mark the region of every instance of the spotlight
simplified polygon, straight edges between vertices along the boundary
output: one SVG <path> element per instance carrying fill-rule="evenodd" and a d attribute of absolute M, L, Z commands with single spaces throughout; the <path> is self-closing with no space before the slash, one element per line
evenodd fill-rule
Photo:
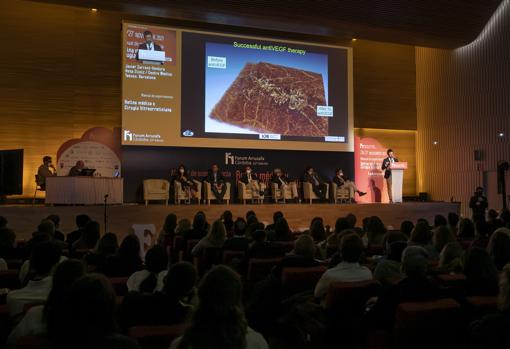
<path fill-rule="evenodd" d="M 92 13 L 93 12 L 97 12 L 99 10 L 96 8 L 91 8 Z"/>
<path fill-rule="evenodd" d="M 502 132 L 499 132 L 498 135 L 501 139 L 502 138 L 506 135 Z"/>
<path fill-rule="evenodd" d="M 352 38 L 351 40 L 352 42 L 356 42 L 357 40 L 357 38 Z"/>
<path fill-rule="evenodd" d="M 434 142 L 433 140 L 433 145 L 437 145 L 438 143 L 439 142 L 435 140 Z"/>

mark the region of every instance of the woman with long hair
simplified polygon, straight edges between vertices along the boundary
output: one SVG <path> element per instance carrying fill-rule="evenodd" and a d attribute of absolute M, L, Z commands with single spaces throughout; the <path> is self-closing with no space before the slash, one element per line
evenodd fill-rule
<path fill-rule="evenodd" d="M 137 271 L 142 269 L 143 263 L 140 254 L 140 242 L 137 236 L 133 234 L 128 234 L 123 240 L 116 255 L 107 258 L 104 269 L 104 274 L 110 277 L 127 277 Z"/>
<path fill-rule="evenodd" d="M 242 283 L 238 274 L 226 266 L 216 266 L 205 275 L 198 289 L 199 304 L 188 329 L 183 336 L 173 342 L 170 349 L 199 349 L 203 348 L 214 349 L 265 349 L 269 347 L 262 335 L 256 332 L 249 327 L 242 308 Z"/>
<path fill-rule="evenodd" d="M 225 225 L 223 224 L 222 220 L 216 220 L 212 225 L 209 233 L 195 245 L 192 251 L 192 255 L 196 256 L 200 255 L 204 249 L 209 248 L 218 247 L 222 247 L 227 238 Z"/>
<path fill-rule="evenodd" d="M 163 246 L 164 247 L 170 246 L 172 245 L 174 236 L 175 236 L 177 224 L 177 216 L 174 214 L 168 214 L 165 219 L 165 221 L 157 240 L 158 244 Z"/>

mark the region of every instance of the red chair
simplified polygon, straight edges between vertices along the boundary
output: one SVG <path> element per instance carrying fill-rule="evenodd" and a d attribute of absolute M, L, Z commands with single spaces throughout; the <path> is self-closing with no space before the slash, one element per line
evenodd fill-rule
<path fill-rule="evenodd" d="M 279 245 L 283 246 L 285 253 L 289 253 L 290 252 L 294 249 L 295 245 L 295 241 L 278 241 L 280 242 L 275 242 L 275 245 Z"/>
<path fill-rule="evenodd" d="M 173 340 L 183 335 L 186 329 L 186 324 L 178 324 L 176 325 L 145 326 L 138 326 L 130 327 L 127 332 L 127 335 L 138 342 L 143 349 L 168 349 Z"/>
<path fill-rule="evenodd" d="M 382 245 L 377 244 L 373 244 L 369 246 L 368 246 L 366 250 L 366 255 L 369 256 L 380 255 L 384 255 L 384 246 Z"/>
<path fill-rule="evenodd" d="M 326 270 L 326 266 L 318 266 L 314 267 L 307 267 L 299 268 L 295 267 L 289 268 L 284 268 L 282 271 L 282 283 L 283 293 L 285 297 L 286 297 L 302 292 L 315 290 L 314 289 L 317 283 L 323 274 Z"/>
<path fill-rule="evenodd" d="M 20 282 L 18 276 L 19 273 L 18 270 L 13 270 L 9 269 L 9 270 L 0 271 L 0 288 L 15 289 L 19 288 L 20 286 Z"/>
<path fill-rule="evenodd" d="M 345 315 L 351 312 L 358 314 L 363 308 L 368 300 L 373 297 L 378 295 L 381 286 L 379 282 L 372 280 L 367 281 L 353 282 L 336 282 L 331 284 L 326 295 L 326 308 L 329 312 L 338 313 Z"/>
<path fill-rule="evenodd" d="M 128 292 L 127 283 L 128 277 L 110 277 L 109 279 L 115 292 L 117 296 L 125 296 Z"/>
<path fill-rule="evenodd" d="M 475 320 L 479 319 L 484 316 L 490 314 L 498 312 L 497 304 L 498 305 L 498 296 L 472 296 L 470 297 L 466 297 L 466 302 L 470 310 L 472 319 Z"/>
<path fill-rule="evenodd" d="M 280 256 L 279 258 L 251 258 L 248 264 L 247 281 L 250 283 L 255 283 L 264 279 L 271 271 L 274 266 L 282 260 Z"/>
<path fill-rule="evenodd" d="M 242 261 L 245 257 L 245 251 L 228 250 L 224 250 L 223 253 L 222 263 L 226 265 L 230 265 L 236 260 L 238 261 Z"/>
<path fill-rule="evenodd" d="M 396 311 L 394 333 L 394 343 L 396 348 L 451 348 L 462 347 L 460 330 L 463 328 L 462 314 L 460 304 L 453 299 L 447 299 L 425 302 L 411 302 L 399 304 Z"/>
<path fill-rule="evenodd" d="M 461 292 L 464 290 L 466 283 L 466 278 L 464 274 L 441 274 L 436 276 L 438 280 L 441 285 L 450 289 L 454 292 Z"/>

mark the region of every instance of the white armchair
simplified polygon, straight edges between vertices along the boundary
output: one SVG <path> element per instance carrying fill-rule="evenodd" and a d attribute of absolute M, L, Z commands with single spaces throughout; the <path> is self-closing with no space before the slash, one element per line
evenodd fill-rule
<path fill-rule="evenodd" d="M 331 197 L 333 200 L 335 204 L 336 204 L 339 199 L 341 203 L 346 202 L 350 202 L 351 198 L 352 197 L 349 189 L 344 187 L 339 187 L 335 182 L 331 182 Z"/>
<path fill-rule="evenodd" d="M 143 181 L 144 195 L 145 206 L 149 206 L 148 205 L 149 200 L 164 200 L 166 205 L 168 205 L 169 195 L 170 189 L 170 185 L 169 181 L 162 179 L 147 179 Z"/>
<path fill-rule="evenodd" d="M 176 204 L 180 204 L 183 200 L 190 203 L 195 198 L 191 196 L 191 192 L 186 190 L 183 190 L 182 185 L 180 181 L 174 180 L 174 201 Z M 196 196 L 199 204 L 201 203 L 202 193 L 202 184 L 201 182 L 197 180 L 193 180 L 196 186 Z"/>
<path fill-rule="evenodd" d="M 238 181 L 237 184 L 238 199 L 244 203 L 242 204 L 246 204 L 246 200 L 258 201 L 259 204 L 263 203 L 264 199 L 264 195 L 259 195 L 261 194 L 257 193 L 254 194 L 251 188 L 245 183 L 241 181 Z M 264 191 L 266 187 L 264 183 L 260 182 L 258 182 L 260 191 Z"/>
<path fill-rule="evenodd" d="M 283 200 L 283 204 L 284 203 L 289 199 L 293 199 L 291 185 L 295 185 L 295 183 L 290 183 L 284 187 L 280 188 L 279 188 L 277 183 L 272 183 L 271 181 L 271 190 L 272 196 L 276 204 L 279 200 Z"/>
<path fill-rule="evenodd" d="M 203 182 L 204 198 L 205 202 L 209 205 L 211 201 L 216 199 L 213 192 L 212 191 L 211 183 L 205 181 Z M 226 187 L 226 191 L 224 196 L 224 200 L 226 200 L 228 205 L 230 203 L 231 195 L 231 185 L 229 182 L 225 182 Z"/>
<path fill-rule="evenodd" d="M 305 201 L 309 201 L 310 205 L 314 199 L 320 199 L 315 193 L 313 190 L 312 184 L 308 182 L 302 182 L 303 193 L 303 197 Z M 329 187 L 328 183 L 325 183 L 326 190 L 325 197 L 328 198 L 329 196 Z"/>

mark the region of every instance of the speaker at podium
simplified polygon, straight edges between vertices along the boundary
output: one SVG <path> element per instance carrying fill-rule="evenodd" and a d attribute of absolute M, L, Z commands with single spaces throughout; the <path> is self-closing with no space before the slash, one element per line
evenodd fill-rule
<path fill-rule="evenodd" d="M 391 187 L 393 202 L 396 203 L 402 203 L 402 192 L 403 184 L 404 172 L 408 167 L 408 162 L 394 162 L 389 165 L 390 170 L 391 168 L 392 184 L 392 189 Z"/>

